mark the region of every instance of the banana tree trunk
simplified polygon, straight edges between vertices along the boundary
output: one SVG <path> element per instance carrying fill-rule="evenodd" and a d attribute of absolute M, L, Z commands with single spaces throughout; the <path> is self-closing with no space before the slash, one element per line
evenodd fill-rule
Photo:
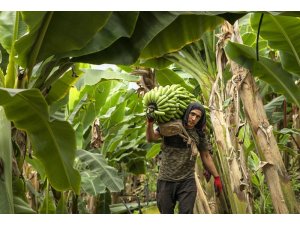
<path fill-rule="evenodd" d="M 231 64 L 231 70 L 233 74 L 233 78 L 237 85 L 244 108 L 246 118 L 251 128 L 255 143 L 258 150 L 261 161 L 264 161 L 263 171 L 265 175 L 269 188 L 274 208 L 277 213 L 299 213 L 299 207 L 296 201 L 295 195 L 292 189 L 288 175 L 278 148 L 276 140 L 272 131 L 272 127 L 269 123 L 263 105 L 262 100 L 257 90 L 258 90 L 253 77 L 249 71 L 232 61 Z M 237 23 L 235 25 L 232 40 L 242 43 L 241 38 L 239 35 Z"/>
<path fill-rule="evenodd" d="M 240 186 L 240 179 L 242 178 L 236 156 L 236 151 L 232 145 L 230 138 L 230 136 L 224 113 L 221 110 L 213 109 L 211 111 L 211 120 L 214 131 L 216 143 L 218 150 L 218 154 L 220 162 L 220 165 L 222 173 L 222 179 L 224 187 L 224 191 L 230 203 L 232 213 L 246 213 L 251 212 L 251 205 L 245 197 L 245 191 L 241 191 Z M 214 107 L 214 104 L 210 105 Z"/>
<path fill-rule="evenodd" d="M 237 89 L 232 80 L 227 83 L 227 92 L 226 94 L 227 98 L 231 98 L 232 100 L 228 107 L 226 111 L 227 125 L 228 125 L 231 142 L 235 151 L 235 156 L 236 160 L 232 162 L 232 167 L 235 171 L 240 170 L 237 172 L 238 176 L 235 176 L 235 179 L 240 178 L 236 182 L 239 186 L 239 190 L 237 190 L 237 195 L 241 201 L 247 203 L 246 213 L 252 213 L 252 211 L 251 184 L 247 166 L 244 148 L 240 143 L 238 136 L 240 129 L 244 124 L 241 124 L 239 115 L 240 105 L 240 100 Z"/>
<path fill-rule="evenodd" d="M 229 130 L 229 126 L 233 126 L 237 124 L 227 124 L 225 118 L 228 116 L 224 113 L 223 106 L 224 100 L 222 96 L 223 91 L 221 87 L 223 66 L 222 61 L 223 56 L 222 45 L 222 39 L 220 39 L 219 45 L 217 49 L 217 58 L 216 56 L 218 72 L 217 78 L 213 86 L 210 98 L 209 105 L 211 110 L 210 114 L 215 136 L 222 172 L 223 170 L 222 176 L 225 189 L 226 196 L 230 203 L 232 213 L 252 213 L 251 205 L 247 196 L 246 190 L 241 188 L 241 184 L 242 176 L 240 168 L 241 167 L 237 159 L 237 149 L 233 146 Z"/>

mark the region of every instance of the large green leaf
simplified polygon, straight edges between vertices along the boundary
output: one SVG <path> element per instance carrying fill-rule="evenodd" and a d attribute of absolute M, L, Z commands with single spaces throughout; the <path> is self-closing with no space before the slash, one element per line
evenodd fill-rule
<path fill-rule="evenodd" d="M 29 32 L 16 42 L 15 47 L 18 53 L 18 61 L 25 69 L 29 62 L 27 61 L 36 59 L 36 63 L 45 59 L 52 55 L 62 54 L 70 51 L 82 49 L 92 38 L 106 23 L 112 12 L 87 12 L 57 11 L 55 12 L 22 12 L 23 19 L 28 26 Z"/>
<path fill-rule="evenodd" d="M 89 176 L 93 178 L 89 180 L 91 186 L 101 185 L 106 187 L 112 192 L 120 192 L 124 187 L 123 181 L 119 176 L 116 169 L 108 165 L 106 161 L 102 156 L 101 154 L 95 153 L 90 152 L 85 150 L 77 150 L 77 155 L 79 160 L 83 163 L 82 168 L 88 168 L 84 170 L 90 171 L 92 175 L 91 176 Z M 90 187 L 89 191 L 90 190 L 94 190 L 95 192 L 99 191 L 99 189 Z M 92 177 L 95 176 L 95 178 Z"/>
<path fill-rule="evenodd" d="M 247 46 L 241 44 L 229 42 L 228 43 L 225 48 L 226 53 L 228 57 L 242 66 L 250 70 L 254 76 L 258 77 L 271 85 L 275 91 L 284 95 L 290 102 L 294 102 L 296 105 L 300 106 L 300 92 L 299 87 L 296 86 L 293 79 L 293 76 L 282 68 L 280 63 L 273 62 L 273 61 L 264 57 L 260 57 L 259 61 L 256 61 L 256 54 L 255 50 Z"/>
<path fill-rule="evenodd" d="M 80 177 L 79 173 L 73 167 L 73 162 L 75 158 L 75 135 L 70 123 L 63 121 L 49 121 L 48 107 L 45 100 L 38 89 L 23 90 L 19 89 L 6 89 L 0 88 L 0 104 L 4 107 L 7 118 L 12 121 L 17 128 L 26 131 L 30 139 L 34 151 L 34 155 L 43 163 L 48 178 L 51 184 L 55 189 L 60 190 L 72 189 L 79 194 Z"/>
<path fill-rule="evenodd" d="M 112 14 L 103 28 L 98 31 L 84 48 L 75 51 L 71 51 L 59 57 L 63 57 L 70 56 L 75 57 L 89 54 L 93 53 L 98 52 L 108 47 L 117 40 L 122 37 L 127 37 L 129 38 L 132 34 L 134 30 L 139 13 L 140 12 L 118 12 L 112 12 Z"/>
<path fill-rule="evenodd" d="M 274 16 L 270 14 L 264 14 L 263 21 L 260 30 L 260 34 L 263 38 L 267 40 L 270 47 L 276 49 L 280 50 L 281 61 L 283 66 L 287 71 L 295 73 L 300 76 L 300 35 L 299 31 L 300 27 L 300 21 L 298 17 L 280 16 Z M 251 15 L 251 26 L 257 31 L 261 13 L 258 13 Z"/>
<path fill-rule="evenodd" d="M 94 64 L 101 64 L 105 63 L 120 64 L 128 65 L 132 64 L 136 61 L 140 54 L 143 49 L 150 43 L 152 39 L 164 29 L 172 23 L 178 16 L 173 14 L 169 12 L 140 12 L 134 31 L 130 38 L 124 37 L 120 38 L 112 44 L 107 48 L 103 50 L 96 53 L 80 57 L 75 57 L 72 61 L 80 62 L 84 62 Z M 112 26 L 111 29 L 115 29 Z"/>
<path fill-rule="evenodd" d="M 156 58 L 161 57 L 167 53 L 172 52 L 178 51 L 186 45 L 193 42 L 199 40 L 204 33 L 209 30 L 214 30 L 216 26 L 224 22 L 222 18 L 216 16 L 196 15 L 180 15 L 173 23 L 157 35 L 147 46 L 142 52 L 141 57 L 143 59 Z"/>
<path fill-rule="evenodd" d="M 14 213 L 12 186 L 12 156 L 11 133 L 11 128 L 10 121 L 8 121 L 5 115 L 3 107 L 0 106 L 0 132 L 1 130 L 0 137 L 0 166 L 2 171 L 4 171 L 3 174 L 0 174 L 0 212 L 1 214 Z"/>

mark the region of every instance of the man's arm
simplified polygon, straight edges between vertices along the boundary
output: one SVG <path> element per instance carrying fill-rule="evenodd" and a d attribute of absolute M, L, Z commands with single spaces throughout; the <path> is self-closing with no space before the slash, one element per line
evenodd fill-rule
<path fill-rule="evenodd" d="M 205 166 L 205 167 L 214 177 L 218 177 L 219 175 L 217 171 L 211 156 L 209 152 L 210 151 L 200 151 L 200 153 L 201 159 L 203 163 Z"/>
<path fill-rule="evenodd" d="M 146 138 L 148 142 L 152 142 L 157 140 L 161 137 L 158 131 L 153 129 L 153 127 L 154 121 L 148 120 L 147 121 L 146 136 Z"/>
<path fill-rule="evenodd" d="M 211 156 L 209 152 L 210 151 L 201 151 L 200 154 L 202 161 L 206 168 L 214 177 L 214 184 L 217 195 L 218 196 L 219 196 L 223 189 L 221 180 L 215 166 Z"/>

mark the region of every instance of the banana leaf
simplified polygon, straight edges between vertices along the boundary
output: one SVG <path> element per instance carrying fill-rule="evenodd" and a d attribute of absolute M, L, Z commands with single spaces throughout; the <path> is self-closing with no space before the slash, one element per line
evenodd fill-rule
<path fill-rule="evenodd" d="M 260 57 L 258 62 L 256 59 L 256 53 L 254 49 L 250 47 L 241 44 L 229 42 L 225 47 L 225 51 L 228 57 L 243 67 L 247 68 L 251 71 L 253 75 L 263 80 L 272 86 L 275 92 L 282 94 L 286 97 L 288 101 L 292 102 L 299 106 L 300 106 L 300 89 L 295 84 L 294 80 L 293 75 L 284 70 L 281 66 L 281 64 L 264 57 Z"/>
<path fill-rule="evenodd" d="M 78 50 L 71 51 L 61 55 L 59 55 L 60 58 L 69 56 L 76 57 L 93 53 L 98 52 L 103 50 L 111 45 L 120 38 L 125 37 L 130 38 L 135 28 L 136 24 L 139 14 L 139 12 L 124 12 L 120 11 L 118 12 L 113 12 L 106 23 L 103 28 L 98 31 L 92 38 L 85 47 Z"/>
<path fill-rule="evenodd" d="M 173 23 L 157 35 L 153 39 L 146 47 L 142 52 L 140 58 L 144 60 L 146 59 L 155 58 L 161 57 L 167 53 L 172 52 L 178 51 L 186 45 L 196 41 L 200 39 L 205 32 L 209 30 L 214 30 L 216 26 L 220 25 L 223 21 L 223 19 L 217 16 L 195 15 L 180 15 Z"/>
<path fill-rule="evenodd" d="M 260 36 L 267 40 L 268 44 L 271 48 L 279 50 L 280 54 L 280 58 L 284 69 L 292 73 L 294 73 L 300 76 L 300 35 L 299 31 L 300 27 L 300 22 L 298 17 L 282 16 L 276 16 L 269 14 L 264 14 L 263 19 L 260 30 Z M 253 29 L 257 31 L 261 13 L 256 13 L 251 15 L 251 25 Z"/>
<path fill-rule="evenodd" d="M 0 106 L 0 131 L 1 129 L 0 137 L 0 190 L 1 188 L 0 195 L 0 213 L 3 214 L 14 213 L 13 197 L 12 186 L 12 151 L 13 151 L 11 143 L 11 128 L 10 121 L 6 118 L 3 107 Z"/>
<path fill-rule="evenodd" d="M 87 54 L 83 56 L 79 57 L 74 57 L 72 61 L 77 62 L 82 62 L 94 64 L 100 64 L 107 63 L 129 65 L 134 63 L 138 58 L 142 50 L 150 43 L 153 38 L 173 22 L 178 16 L 168 12 L 140 12 L 138 19 L 137 18 L 135 29 L 130 37 L 125 36 L 120 38 L 113 43 L 107 48 L 101 51 L 91 54 Z M 110 27 L 110 29 L 115 29 L 115 27 Z"/>
<path fill-rule="evenodd" d="M 67 11 L 45 12 L 26 12 L 22 12 L 22 18 L 28 27 L 28 31 L 20 39 L 16 41 L 15 46 L 18 56 L 18 63 L 25 69 L 28 65 L 32 66 L 41 61 L 51 56 L 65 53 L 71 51 L 81 49 L 86 46 L 94 35 L 105 25 L 111 14 L 111 12 L 77 12 Z"/>
<path fill-rule="evenodd" d="M 0 88 L 0 105 L 4 108 L 6 116 L 9 120 L 13 121 L 15 126 L 19 129 L 26 131 L 31 142 L 33 149 L 34 155 L 41 161 L 45 168 L 46 174 L 52 186 L 59 191 L 71 189 L 75 192 L 79 194 L 80 175 L 73 167 L 73 162 L 75 158 L 76 145 L 74 132 L 70 124 L 65 121 L 50 121 L 49 118 L 48 107 L 45 100 L 41 94 L 37 89 L 24 90 L 20 89 L 8 89 Z"/>
<path fill-rule="evenodd" d="M 77 150 L 77 154 L 78 160 L 82 163 L 80 168 L 82 168 L 84 173 L 83 186 L 84 190 L 94 195 L 101 193 L 105 193 L 105 188 L 107 188 L 112 192 L 120 192 L 124 187 L 123 181 L 118 174 L 116 169 L 108 165 L 106 161 L 101 154 L 97 153 L 93 153 L 85 150 Z"/>

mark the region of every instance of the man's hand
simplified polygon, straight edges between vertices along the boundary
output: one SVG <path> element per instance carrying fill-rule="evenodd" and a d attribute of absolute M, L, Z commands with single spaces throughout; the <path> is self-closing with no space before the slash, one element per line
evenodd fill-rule
<path fill-rule="evenodd" d="M 154 123 L 154 119 L 153 116 L 149 113 L 146 114 L 147 122 L 148 123 Z"/>
<path fill-rule="evenodd" d="M 214 179 L 214 184 L 215 190 L 217 194 L 218 197 L 222 191 L 222 184 L 221 180 L 219 176 L 216 176 Z"/>
<path fill-rule="evenodd" d="M 210 182 L 209 181 L 211 177 L 211 174 L 206 168 L 203 173 L 204 176 L 206 180 L 206 182 Z"/>

